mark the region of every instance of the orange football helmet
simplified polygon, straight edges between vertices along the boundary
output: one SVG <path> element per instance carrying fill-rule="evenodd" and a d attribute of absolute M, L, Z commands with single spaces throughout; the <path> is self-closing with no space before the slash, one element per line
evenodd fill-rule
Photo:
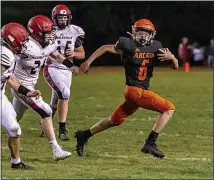
<path fill-rule="evenodd" d="M 132 35 L 135 40 L 144 46 L 144 45 L 149 44 L 151 43 L 154 38 L 154 37 L 156 33 L 155 28 L 153 24 L 150 20 L 146 19 L 141 19 L 136 22 L 135 23 L 132 27 Z"/>

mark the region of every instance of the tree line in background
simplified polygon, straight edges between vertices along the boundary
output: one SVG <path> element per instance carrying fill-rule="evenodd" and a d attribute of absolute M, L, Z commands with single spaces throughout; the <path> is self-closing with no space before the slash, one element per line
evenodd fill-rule
<path fill-rule="evenodd" d="M 213 37 L 214 27 L 213 29 L 214 15 L 214 2 L 205 2 L 201 1 L 195 2 L 160 2 L 148 1 L 144 2 L 136 1 L 137 2 L 129 1 L 96 2 L 70 1 L 49 1 L 13 2 L 8 2 L 4 1 L 1 2 L 2 26 L 9 22 L 18 22 L 26 26 L 29 19 L 35 15 L 42 14 L 51 17 L 52 8 L 58 4 L 62 3 L 66 5 L 71 9 L 73 17 L 72 23 L 83 28 L 86 33 L 86 37 L 84 45 L 86 52 L 86 57 L 87 57 L 102 45 L 115 43 L 119 36 L 128 36 L 127 31 L 131 32 L 131 25 L 133 25 L 135 21 L 141 18 L 148 18 L 154 23 L 157 32 L 156 37 L 157 40 L 161 41 L 164 47 L 169 47 L 177 56 L 177 49 L 181 39 L 183 36 L 187 36 L 192 42 L 195 40 L 199 41 L 202 45 L 209 45 L 209 40 Z M 96 64 L 111 65 L 116 65 L 121 64 L 116 55 L 106 54 L 103 58 L 102 62 L 96 62 Z"/>

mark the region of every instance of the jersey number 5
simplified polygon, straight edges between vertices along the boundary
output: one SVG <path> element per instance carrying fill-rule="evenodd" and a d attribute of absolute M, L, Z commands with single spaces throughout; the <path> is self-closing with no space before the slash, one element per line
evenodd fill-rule
<path fill-rule="evenodd" d="M 143 59 L 139 72 L 138 77 L 139 80 L 144 80 L 146 78 L 147 74 L 147 64 L 149 64 L 149 59 Z"/>
<path fill-rule="evenodd" d="M 33 63 L 38 65 L 34 68 L 32 68 L 30 74 L 36 74 L 37 69 L 36 71 L 36 69 L 40 67 L 40 61 L 35 61 L 35 63 Z"/>

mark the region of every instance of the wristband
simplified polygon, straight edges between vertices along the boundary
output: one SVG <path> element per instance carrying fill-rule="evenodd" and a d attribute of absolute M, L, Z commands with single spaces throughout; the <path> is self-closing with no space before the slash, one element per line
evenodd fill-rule
<path fill-rule="evenodd" d="M 72 66 L 75 66 L 75 64 L 66 58 L 62 63 L 64 65 L 70 69 Z"/>
<path fill-rule="evenodd" d="M 18 89 L 18 92 L 26 96 L 28 92 L 29 92 L 31 91 L 22 85 L 20 85 Z"/>

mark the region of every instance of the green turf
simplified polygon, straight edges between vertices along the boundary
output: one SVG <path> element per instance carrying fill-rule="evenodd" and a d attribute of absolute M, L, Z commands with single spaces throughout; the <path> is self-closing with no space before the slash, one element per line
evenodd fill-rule
<path fill-rule="evenodd" d="M 30 171 L 10 170 L 9 153 L 7 146 L 7 137 L 4 131 L 2 133 L 2 178 L 26 178 L 31 179 L 46 178 L 50 179 L 93 178 L 124 178 L 147 179 L 151 178 L 156 179 L 213 179 L 213 98 L 212 71 L 207 71 L 186 73 L 178 71 L 156 71 L 155 76 L 151 82 L 151 90 L 159 94 L 174 103 L 176 107 L 176 112 L 171 120 L 164 130 L 163 135 L 159 137 L 158 143 L 161 150 L 166 153 L 166 158 L 160 160 L 144 154 L 140 151 L 142 144 L 153 126 L 153 120 L 158 114 L 154 112 L 141 109 L 125 121 L 121 126 L 112 128 L 105 132 L 98 134 L 91 139 L 87 146 L 85 156 L 79 158 L 75 152 L 75 140 L 73 134 L 75 130 L 88 128 L 103 117 L 108 116 L 123 99 L 124 79 L 124 73 L 120 71 L 115 71 L 111 72 L 101 72 L 89 73 L 88 75 L 82 74 L 73 78 L 72 96 L 71 97 L 67 122 L 71 141 L 67 142 L 57 141 L 62 145 L 64 149 L 72 151 L 73 155 L 69 158 L 63 161 L 55 162 L 52 159 L 52 152 L 47 140 L 39 137 L 39 116 L 29 109 L 20 123 L 23 131 L 22 138 L 22 148 L 21 157 L 25 163 L 33 166 L 36 170 Z M 50 89 L 42 77 L 41 77 L 36 88 L 40 89 L 46 102 L 49 102 L 51 94 Z M 55 117 L 54 121 L 55 131 L 58 135 L 58 126 Z M 8 90 L 7 94 L 11 95 Z"/>

